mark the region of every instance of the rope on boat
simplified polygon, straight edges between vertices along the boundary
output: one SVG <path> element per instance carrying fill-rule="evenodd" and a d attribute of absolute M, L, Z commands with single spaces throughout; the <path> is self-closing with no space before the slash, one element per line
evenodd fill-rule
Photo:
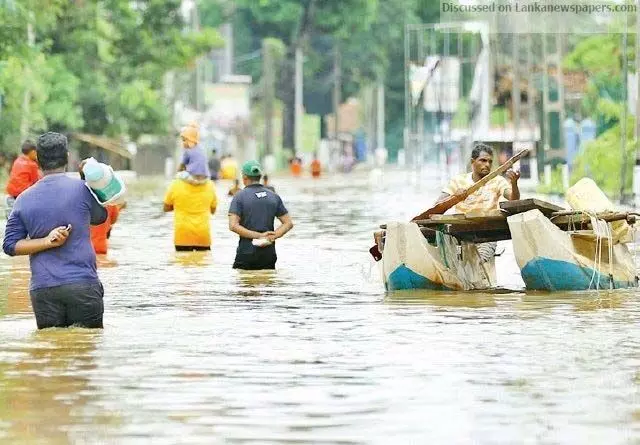
<path fill-rule="evenodd" d="M 614 285 L 613 270 L 613 233 L 609 223 L 598 218 L 596 213 L 581 211 L 585 216 L 590 218 L 593 231 L 596 237 L 594 264 L 594 269 L 591 280 L 589 284 L 589 290 L 591 290 L 595 280 L 596 287 L 594 288 L 599 291 L 600 287 L 602 261 L 602 245 L 605 239 L 607 240 L 608 244 L 610 289 L 613 289 Z M 597 281 L 595 279 L 597 273 Z"/>

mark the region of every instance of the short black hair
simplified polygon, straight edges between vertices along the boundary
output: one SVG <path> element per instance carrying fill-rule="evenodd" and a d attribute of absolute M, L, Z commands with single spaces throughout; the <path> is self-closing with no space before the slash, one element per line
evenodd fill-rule
<path fill-rule="evenodd" d="M 67 165 L 68 161 L 68 144 L 66 136 L 55 132 L 46 132 L 38 137 L 37 142 L 37 148 L 38 161 L 43 171 L 53 170 Z"/>
<path fill-rule="evenodd" d="M 33 150 L 36 150 L 36 145 L 30 140 L 25 140 L 22 145 L 21 148 L 22 153 L 26 155 L 27 154 Z"/>
<path fill-rule="evenodd" d="M 471 154 L 471 158 L 475 160 L 476 159 L 480 156 L 481 152 L 485 152 L 491 156 L 493 156 L 493 149 L 489 146 L 481 143 L 477 143 L 474 147 Z"/>
<path fill-rule="evenodd" d="M 262 179 L 266 181 L 269 179 L 268 175 L 266 174 L 264 175 L 263 175 Z"/>

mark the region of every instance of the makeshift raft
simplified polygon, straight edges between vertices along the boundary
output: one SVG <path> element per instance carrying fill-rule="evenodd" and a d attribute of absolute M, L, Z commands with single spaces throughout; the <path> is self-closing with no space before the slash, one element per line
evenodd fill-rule
<path fill-rule="evenodd" d="M 620 222 L 634 225 L 638 213 L 602 212 L 593 215 L 578 211 L 568 211 L 556 205 L 535 199 L 501 202 L 501 209 L 485 215 L 434 215 L 430 219 L 408 223 L 396 222 L 381 226 L 386 232 L 384 243 L 378 247 L 382 254 L 382 273 L 386 290 L 420 289 L 443 290 L 465 290 L 488 289 L 496 287 L 495 265 L 493 256 L 485 261 L 482 250 L 488 243 L 512 239 L 516 260 L 527 289 L 554 291 L 638 287 L 638 280 L 634 259 L 625 243 L 631 241 L 614 237 L 610 222 Z"/>

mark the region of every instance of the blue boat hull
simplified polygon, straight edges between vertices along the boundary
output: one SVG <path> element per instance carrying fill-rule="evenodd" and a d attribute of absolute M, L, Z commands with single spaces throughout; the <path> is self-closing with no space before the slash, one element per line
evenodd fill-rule
<path fill-rule="evenodd" d="M 401 265 L 392 272 L 389 275 L 385 284 L 388 291 L 417 289 L 438 290 L 451 290 L 451 289 L 441 284 L 436 283 L 421 275 L 416 273 L 405 265 Z"/>
<path fill-rule="evenodd" d="M 615 277 L 610 277 L 601 273 L 596 273 L 594 278 L 594 269 L 577 265 L 569 262 L 540 257 L 536 257 L 528 262 L 521 270 L 521 274 L 527 288 L 533 290 L 560 291 L 569 291 L 595 289 L 597 282 L 600 289 L 637 287 L 637 283 L 624 280 L 616 280 Z"/>

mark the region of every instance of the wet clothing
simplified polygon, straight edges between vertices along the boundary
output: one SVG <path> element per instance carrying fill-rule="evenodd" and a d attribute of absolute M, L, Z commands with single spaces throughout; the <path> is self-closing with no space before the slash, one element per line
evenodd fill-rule
<path fill-rule="evenodd" d="M 511 186 L 507 180 L 501 176 L 497 176 L 491 180 L 485 185 L 474 193 L 470 195 L 463 201 L 454 206 L 457 213 L 466 213 L 472 211 L 487 211 L 499 209 L 499 202 L 501 198 L 504 198 L 506 193 L 511 193 Z M 442 191 L 450 195 L 454 195 L 471 187 L 475 182 L 472 177 L 472 173 L 466 173 L 457 176 L 452 179 Z"/>
<path fill-rule="evenodd" d="M 274 269 L 277 261 L 277 257 L 274 244 L 264 247 L 255 247 L 255 252 L 251 253 L 237 253 L 233 265 L 233 269 L 252 270 L 261 270 Z"/>
<path fill-rule="evenodd" d="M 274 218 L 285 216 L 288 212 L 278 194 L 267 189 L 261 184 L 250 184 L 234 196 L 229 209 L 229 214 L 234 214 L 240 216 L 240 225 L 249 230 L 260 232 L 274 231 Z M 275 243 L 265 247 L 257 247 L 252 244 L 252 239 L 240 237 L 233 268 L 245 269 L 273 269 L 277 260 Z"/>
<path fill-rule="evenodd" d="M 71 224 L 72 228 L 65 244 L 61 246 L 30 255 L 30 263 L 32 275 L 30 289 L 33 290 L 75 283 L 97 282 L 96 257 L 90 239 L 90 224 L 102 224 L 107 218 L 107 210 L 97 203 L 84 181 L 68 177 L 63 173 L 46 176 L 19 196 L 16 200 L 6 225 L 3 249 L 6 254 L 15 256 L 15 246 L 19 241 L 28 237 L 33 239 L 46 237 L 54 228 Z"/>
<path fill-rule="evenodd" d="M 191 148 L 185 148 L 183 153 L 182 162 L 184 165 L 187 172 L 193 176 L 203 176 L 209 179 L 210 175 L 206 154 L 202 151 L 198 145 Z"/>
<path fill-rule="evenodd" d="M 57 327 L 68 327 L 73 325 L 88 328 L 103 328 L 103 316 L 104 308 L 103 301 L 104 289 L 99 280 L 94 282 L 76 283 L 38 289 L 30 291 L 31 301 L 38 329 Z"/>
<path fill-rule="evenodd" d="M 210 223 L 211 210 L 217 207 L 217 197 L 212 182 L 208 181 L 204 184 L 196 185 L 180 180 L 174 180 L 170 185 L 165 196 L 164 204 L 173 206 L 174 216 L 174 246 L 202 247 L 209 248 L 211 244 Z"/>
<path fill-rule="evenodd" d="M 43 176 L 39 169 L 38 163 L 22 153 L 14 162 L 12 166 L 9 179 L 7 183 L 6 190 L 7 194 L 16 199 L 21 193 L 34 184 Z"/>
<path fill-rule="evenodd" d="M 319 160 L 315 159 L 311 162 L 310 170 L 311 168 L 311 174 L 313 178 L 317 178 L 320 177 L 321 173 L 321 164 Z"/>
<path fill-rule="evenodd" d="M 116 222 L 120 212 L 118 206 L 114 205 L 106 206 L 108 216 L 105 222 L 101 224 L 90 228 L 91 240 L 94 250 L 96 254 L 106 254 L 108 250 L 108 239 L 110 235 L 111 226 Z"/>
<path fill-rule="evenodd" d="M 104 291 L 97 274 L 96 258 L 90 239 L 90 224 L 103 224 L 107 217 L 107 210 L 97 203 L 84 181 L 68 177 L 63 173 L 46 176 L 17 197 L 7 222 L 3 247 L 4 253 L 14 256 L 17 242 L 28 237 L 33 239 L 46 237 L 52 229 L 70 224 L 71 228 L 67 241 L 61 246 L 30 255 L 31 280 L 30 295 L 38 329 L 52 327 L 67 327 L 75 324 L 89 328 L 101 328 L 104 308 L 102 299 Z"/>
<path fill-rule="evenodd" d="M 193 251 L 207 251 L 211 250 L 210 247 L 198 246 L 180 246 L 176 245 L 174 249 L 178 252 Z"/>

